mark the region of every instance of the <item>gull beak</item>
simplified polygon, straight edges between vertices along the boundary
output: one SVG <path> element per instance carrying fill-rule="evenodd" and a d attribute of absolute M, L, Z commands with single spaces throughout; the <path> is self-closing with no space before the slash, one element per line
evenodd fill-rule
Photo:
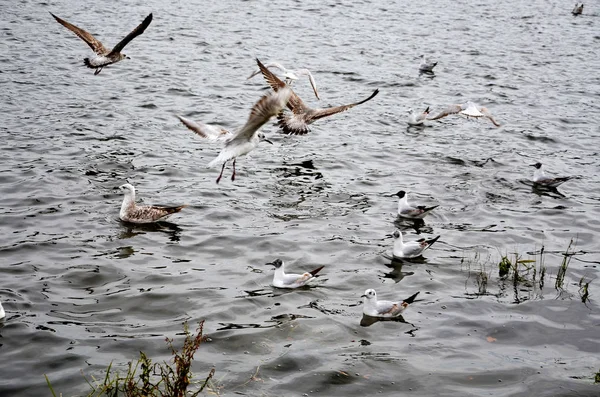
<path fill-rule="evenodd" d="M 361 294 L 361 298 L 367 298 L 367 297 L 364 293 L 362 296 Z"/>
<path fill-rule="evenodd" d="M 265 138 L 265 139 L 262 140 L 264 141 L 272 145 L 273 145 L 273 142 Z"/>
<path fill-rule="evenodd" d="M 531 166 L 535 167 L 537 164 L 530 164 L 527 166 Z"/>

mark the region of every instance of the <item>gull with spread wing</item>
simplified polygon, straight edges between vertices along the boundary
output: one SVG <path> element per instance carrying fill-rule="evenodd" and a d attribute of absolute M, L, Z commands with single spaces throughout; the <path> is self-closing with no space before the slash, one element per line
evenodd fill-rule
<path fill-rule="evenodd" d="M 321 118 L 333 115 L 345 111 L 370 100 L 378 94 L 379 90 L 377 88 L 369 97 L 361 101 L 352 104 L 320 109 L 313 109 L 306 106 L 302 100 L 292 91 L 287 106 L 292 112 L 281 112 L 278 116 L 278 124 L 284 133 L 291 134 L 304 135 L 310 131 L 308 125 Z M 257 63 L 265 79 L 274 91 L 278 91 L 289 86 L 281 80 L 267 68 L 257 59 Z"/>
<path fill-rule="evenodd" d="M 475 118 L 486 117 L 497 127 L 501 126 L 493 117 L 487 108 L 478 105 L 470 101 L 463 104 L 459 104 L 451 105 L 441 112 L 428 120 L 436 120 L 447 116 L 453 114 L 459 114 L 467 117 L 468 118 L 472 117 Z"/>
<path fill-rule="evenodd" d="M 138 26 L 115 46 L 112 50 L 109 50 L 98 40 L 90 33 L 64 20 L 51 13 L 55 20 L 78 36 L 81 39 L 95 52 L 96 57 L 92 58 L 84 58 L 84 65 L 95 70 L 94 74 L 96 75 L 100 73 L 104 67 L 118 62 L 129 57 L 121 52 L 128 43 L 138 36 L 142 34 L 151 22 L 153 17 L 152 13 L 147 16 L 142 23 Z"/>
<path fill-rule="evenodd" d="M 217 157 L 208 164 L 209 167 L 213 167 L 222 163 L 221 171 L 216 181 L 218 184 L 222 176 L 225 166 L 228 161 L 233 159 L 233 171 L 231 181 L 235 180 L 236 171 L 235 167 L 237 157 L 245 155 L 257 147 L 259 141 L 265 141 L 272 144 L 259 130 L 261 126 L 267 122 L 272 117 L 277 115 L 286 105 L 291 96 L 292 90 L 287 86 L 277 92 L 272 92 L 263 96 L 253 107 L 246 123 L 239 131 L 227 139 L 224 147 Z"/>
<path fill-rule="evenodd" d="M 271 62 L 264 65 L 267 69 L 275 68 L 278 69 L 282 72 L 282 76 L 285 77 L 286 83 L 291 86 L 294 81 L 298 80 L 302 76 L 308 76 L 311 86 L 314 92 L 317 99 L 320 99 L 318 93 L 315 81 L 311 73 L 308 69 L 304 68 L 295 70 L 287 69 L 277 62 Z M 259 67 L 258 69 L 253 72 L 247 79 L 250 79 L 258 74 L 262 73 Z"/>

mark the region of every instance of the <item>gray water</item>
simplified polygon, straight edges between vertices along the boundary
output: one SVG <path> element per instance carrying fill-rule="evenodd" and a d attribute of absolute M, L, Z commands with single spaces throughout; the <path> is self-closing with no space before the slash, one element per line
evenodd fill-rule
<path fill-rule="evenodd" d="M 0 325 L 0 395 L 5 396 L 49 396 L 43 375 L 49 375 L 55 390 L 72 397 L 88 390 L 81 372 L 99 377 L 109 364 L 121 369 L 141 351 L 156 359 L 168 359 L 165 336 L 181 341 L 182 323 L 206 320 L 205 331 L 211 341 L 200 346 L 193 369 L 199 379 L 215 367 L 214 391 L 224 395 L 342 395 L 495 396 L 598 396 L 592 377 L 600 368 L 599 268 L 600 194 L 598 157 L 600 76 L 598 10 L 590 3 L 579 18 L 570 14 L 573 4 L 557 1 L 508 1 L 484 3 L 464 1 L 407 2 L 212 2 L 187 0 L 171 2 L 4 2 L 0 16 L 1 155 L 0 297 L 8 316 Z M 200 139 L 177 122 L 175 114 L 236 129 L 267 87 L 260 76 L 247 81 L 257 58 L 294 67 L 308 67 L 314 73 L 322 100 L 315 99 L 306 80 L 297 81 L 294 89 L 310 106 L 332 106 L 360 100 L 379 87 L 381 93 L 368 103 L 314 124 L 309 136 L 283 137 L 271 123 L 262 128 L 275 145 L 261 144 L 250 156 L 239 158 L 237 180 L 230 182 L 230 168 L 219 185 L 214 184 L 219 170 L 205 168 L 221 146 Z M 155 18 L 145 33 L 126 46 L 131 59 L 104 69 L 97 77 L 81 63 L 90 48 L 50 17 L 49 11 L 88 30 L 111 47 L 152 11 Z M 117 187 L 127 181 L 137 186 L 140 203 L 190 204 L 168 224 L 149 228 L 127 226 L 117 219 L 122 197 Z M 440 108 L 469 100 L 486 105 L 503 126 L 451 116 L 422 128 L 406 128 L 407 109 Z M 545 288 L 499 279 L 497 266 L 501 256 L 515 251 L 532 260 L 543 245 L 547 270 Z M 375 288 L 382 299 L 401 299 L 421 290 L 419 298 L 404 314 L 404 322 L 379 322 L 362 327 L 361 296 L 366 288 Z M 272 268 L 263 264 L 282 257 L 291 272 L 326 266 L 313 288 L 285 291 L 271 288 Z M 400 263 L 388 260 L 394 227 L 403 228 L 406 240 L 442 235 L 420 261 Z M 439 206 L 420 228 L 396 219 L 396 190 L 408 190 L 412 202 Z M 550 174 L 580 176 L 552 192 L 534 190 L 529 182 L 535 161 L 542 161 Z M 576 241 L 562 292 L 553 289 L 557 270 L 571 238 Z M 419 55 L 438 59 L 435 76 L 418 75 Z M 578 284 L 580 280 L 590 281 L 590 301 L 582 304 Z M 476 280 L 479 272 L 488 274 L 487 290 L 481 292 Z"/>

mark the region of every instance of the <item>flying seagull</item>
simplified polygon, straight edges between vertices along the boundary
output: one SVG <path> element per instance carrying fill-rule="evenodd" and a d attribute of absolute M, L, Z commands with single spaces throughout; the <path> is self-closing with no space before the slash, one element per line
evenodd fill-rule
<path fill-rule="evenodd" d="M 308 125 L 321 118 L 329 116 L 345 111 L 370 100 L 378 94 L 379 90 L 377 88 L 369 97 L 361 101 L 352 104 L 322 109 L 313 109 L 306 106 L 300 98 L 292 91 L 287 107 L 291 110 L 291 114 L 288 112 L 281 112 L 278 116 L 278 124 L 285 134 L 304 135 L 310 131 Z M 275 92 L 289 86 L 281 80 L 257 59 L 257 63 L 265 79 Z"/>
<path fill-rule="evenodd" d="M 534 184 L 551 188 L 555 188 L 567 181 L 575 177 L 554 177 L 556 178 L 546 176 L 543 169 L 543 165 L 538 162 L 537 163 L 529 165 L 535 167 L 533 179 Z"/>
<path fill-rule="evenodd" d="M 399 316 L 415 299 L 420 292 L 420 291 L 405 299 L 401 302 L 395 302 L 383 300 L 378 301 L 376 291 L 373 289 L 367 289 L 362 297 L 364 298 L 363 305 L 363 314 L 373 317 L 387 318 Z"/>
<path fill-rule="evenodd" d="M 459 104 L 451 105 L 441 112 L 428 120 L 436 120 L 447 116 L 453 114 L 460 114 L 466 116 L 467 118 L 471 117 L 475 118 L 484 117 L 488 118 L 496 127 L 499 127 L 500 125 L 493 117 L 487 108 L 478 105 L 470 101 L 469 101 L 464 104 Z"/>
<path fill-rule="evenodd" d="M 415 258 L 419 256 L 428 248 L 436 242 L 440 237 L 440 235 L 432 239 L 427 240 L 423 238 L 416 241 L 412 241 L 405 243 L 403 242 L 402 233 L 397 230 L 393 234 L 394 239 L 395 239 L 393 247 L 393 256 L 397 258 Z"/>
<path fill-rule="evenodd" d="M 421 55 L 421 61 L 419 66 L 419 70 L 420 72 L 429 73 L 433 73 L 433 69 L 437 64 L 437 62 L 430 62 L 432 61 L 425 59 L 425 55 Z"/>
<path fill-rule="evenodd" d="M 265 264 L 267 265 L 271 265 L 275 267 L 275 271 L 272 284 L 278 288 L 284 288 L 289 289 L 301 287 L 305 285 L 314 279 L 318 272 L 322 270 L 325 266 L 321 266 L 309 272 L 306 272 L 302 274 L 286 274 L 284 270 L 284 263 L 281 259 L 276 259 L 275 261 Z"/>
<path fill-rule="evenodd" d="M 143 224 L 152 223 L 165 220 L 169 216 L 182 210 L 186 205 L 174 207 L 146 205 L 142 206 L 135 205 L 135 188 L 130 184 L 124 184 L 119 187 L 124 193 L 124 200 L 123 200 L 120 212 L 120 218 L 122 221 L 139 224 Z"/>
<path fill-rule="evenodd" d="M 412 108 L 411 107 L 408 111 L 409 114 L 408 123 L 411 126 L 423 125 L 429 113 L 429 107 L 427 107 L 426 110 L 419 114 L 416 114 Z"/>
<path fill-rule="evenodd" d="M 234 135 L 228 130 L 219 126 L 214 125 L 206 124 L 188 119 L 178 115 L 175 116 L 189 129 L 194 132 L 201 137 L 211 141 L 222 140 L 226 140 Z"/>
<path fill-rule="evenodd" d="M 283 109 L 290 98 L 292 92 L 290 88 L 286 86 L 277 92 L 272 92 L 265 95 L 253 106 L 246 124 L 236 133 L 227 139 L 224 147 L 218 156 L 207 165 L 213 167 L 222 163 L 221 171 L 216 181 L 218 184 L 222 176 L 225 166 L 228 161 L 233 159 L 233 171 L 231 179 L 233 181 L 236 175 L 235 166 L 237 157 L 244 155 L 255 149 L 260 141 L 265 141 L 272 144 L 262 133 L 258 132 L 259 128 L 264 124 L 272 117 L 278 114 Z"/>
<path fill-rule="evenodd" d="M 286 83 L 291 86 L 293 82 L 297 80 L 302 76 L 308 76 L 311 85 L 317 99 L 320 99 L 318 93 L 315 81 L 311 73 L 308 69 L 304 68 L 295 70 L 287 69 L 277 62 L 271 62 L 264 65 L 267 69 L 276 68 L 282 72 L 282 76 L 286 78 Z M 247 79 L 250 79 L 255 76 L 261 72 L 260 68 L 256 69 Z"/>
<path fill-rule="evenodd" d="M 407 194 L 405 191 L 401 190 L 394 195 L 399 197 L 398 206 L 398 214 L 400 217 L 414 219 L 421 219 L 423 218 L 434 209 L 438 207 L 438 205 L 427 207 L 422 205 L 418 206 L 411 205 L 408 203 Z"/>
<path fill-rule="evenodd" d="M 151 22 L 153 17 L 152 12 L 144 19 L 145 20 L 123 39 L 111 50 L 106 49 L 102 43 L 95 38 L 92 34 L 62 19 L 51 13 L 57 22 L 69 29 L 90 46 L 97 56 L 93 58 L 85 58 L 84 63 L 88 68 L 96 69 L 94 73 L 96 75 L 100 73 L 104 67 L 122 60 L 129 57 L 121 52 L 128 43 L 136 37 L 142 34 Z"/>
<path fill-rule="evenodd" d="M 576 3 L 576 4 L 573 10 L 572 9 L 572 14 L 576 16 L 579 15 L 581 15 L 583 11 L 584 4 L 578 5 L 578 3 Z"/>

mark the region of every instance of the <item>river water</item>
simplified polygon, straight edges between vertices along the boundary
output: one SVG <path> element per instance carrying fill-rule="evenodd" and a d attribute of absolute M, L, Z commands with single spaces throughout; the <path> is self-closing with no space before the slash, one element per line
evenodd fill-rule
<path fill-rule="evenodd" d="M 8 316 L 0 324 L 0 396 L 49 396 L 44 373 L 63 396 L 82 395 L 87 389 L 81 372 L 98 377 L 109 364 L 121 369 L 141 351 L 156 359 L 168 359 L 165 336 L 181 341 L 182 323 L 205 319 L 205 334 L 211 338 L 197 352 L 193 372 L 201 379 L 214 367 L 213 391 L 223 395 L 362 396 L 366 395 L 471 396 L 597 396 L 600 390 L 592 378 L 600 369 L 599 252 L 600 206 L 598 139 L 600 135 L 599 15 L 591 4 L 579 18 L 569 14 L 573 5 L 558 1 L 514 1 L 479 3 L 470 1 L 404 2 L 365 2 L 173 1 L 34 2 L 25 0 L 4 3 L 0 14 L 1 162 L 0 297 Z M 270 122 L 263 129 L 275 145 L 261 144 L 250 156 L 239 158 L 236 182 L 229 181 L 230 168 L 217 186 L 218 169 L 205 168 L 221 147 L 197 137 L 178 123 L 177 114 L 234 129 L 242 125 L 266 86 L 261 77 L 245 80 L 255 68 L 254 58 L 312 70 L 323 100 L 317 101 L 305 79 L 295 83 L 296 92 L 311 106 L 332 106 L 360 100 L 379 87 L 378 97 L 345 113 L 317 121 L 308 136 L 283 137 Z M 97 77 L 81 64 L 90 48 L 50 17 L 49 11 L 88 30 L 111 47 L 152 11 L 154 22 L 124 51 L 132 58 L 104 69 Z M 118 186 L 128 181 L 137 187 L 140 202 L 189 206 L 163 226 L 147 228 L 127 226 L 117 219 L 122 198 Z M 407 108 L 438 110 L 469 99 L 486 106 L 503 126 L 451 116 L 422 128 L 406 128 Z M 403 320 L 364 324 L 360 294 L 373 287 L 382 299 L 401 299 L 421 290 L 418 300 L 405 311 Z M 538 259 L 544 246 L 545 285 L 499 278 L 497 265 L 503 255 L 518 251 L 524 259 Z M 270 287 L 273 269 L 263 264 L 281 257 L 292 272 L 326 265 L 313 288 L 285 291 Z M 394 228 L 402 227 L 406 240 L 442 235 L 420 261 L 389 261 Z M 396 191 L 408 190 L 412 202 L 440 206 L 419 226 L 396 220 Z M 545 163 L 549 174 L 579 176 L 554 192 L 534 190 L 529 182 L 535 161 Z M 554 289 L 558 268 L 571 239 L 575 240 L 562 291 Z M 421 53 L 438 61 L 434 76 L 418 75 Z M 589 283 L 589 301 L 582 303 L 579 281 Z"/>

